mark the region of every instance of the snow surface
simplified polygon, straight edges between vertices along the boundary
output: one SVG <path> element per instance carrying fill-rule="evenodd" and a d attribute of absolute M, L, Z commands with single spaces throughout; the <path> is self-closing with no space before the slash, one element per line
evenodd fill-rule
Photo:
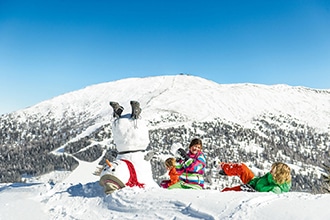
<path fill-rule="evenodd" d="M 188 190 L 178 189 L 170 190 L 158 188 L 141 189 L 137 187 L 131 188 L 127 187 L 110 195 L 105 195 L 98 183 L 98 177 L 91 174 L 90 169 L 96 167 L 94 163 L 80 163 L 80 167 L 70 175 L 65 172 L 55 172 L 36 179 L 30 179 L 31 182 L 23 184 L 0 184 L 0 220 L 35 219 L 83 219 L 87 220 L 96 219 L 200 219 L 279 219 L 283 220 L 302 219 L 329 219 L 330 213 L 330 194 L 320 194 L 316 195 L 292 192 L 278 195 L 271 193 L 221 192 L 214 190 Z"/>

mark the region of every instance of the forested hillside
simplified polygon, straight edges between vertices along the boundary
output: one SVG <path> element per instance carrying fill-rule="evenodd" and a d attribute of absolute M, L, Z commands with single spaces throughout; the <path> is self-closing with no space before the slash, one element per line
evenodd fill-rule
<path fill-rule="evenodd" d="M 329 163 L 329 152 L 330 138 L 328 133 L 319 133 L 315 129 L 299 123 L 289 117 L 277 117 L 270 115 L 253 121 L 254 128 L 246 128 L 240 125 L 224 121 L 220 118 L 207 122 L 195 122 L 164 128 L 152 129 L 156 122 L 149 122 L 150 128 L 150 143 L 147 149 L 156 153 L 151 161 L 152 163 L 154 178 L 158 181 L 162 180 L 162 175 L 166 172 L 161 155 L 170 155 L 171 145 L 179 143 L 186 147 L 192 137 L 200 137 L 204 143 L 204 148 L 208 161 L 208 182 L 210 187 L 217 188 L 224 186 L 217 184 L 218 177 L 214 172 L 213 161 L 243 162 L 260 170 L 260 174 L 266 169 L 265 164 L 270 164 L 275 161 L 282 161 L 296 166 L 292 170 L 294 191 L 324 192 L 324 185 L 319 171 L 323 169 L 321 165 Z M 110 122 L 94 130 L 86 135 L 82 135 L 87 128 L 93 126 L 93 120 L 80 122 L 79 118 L 75 117 L 57 122 L 51 121 L 28 120 L 23 122 L 16 120 L 9 116 L 1 118 L 0 152 L 1 182 L 20 182 L 23 175 L 40 175 L 55 170 L 72 170 L 79 164 L 75 158 L 86 161 L 93 161 L 99 158 L 105 150 L 106 153 L 101 163 L 106 159 L 114 160 L 116 155 L 115 144 L 112 139 Z M 62 153 L 54 153 L 55 149 L 65 146 Z"/>

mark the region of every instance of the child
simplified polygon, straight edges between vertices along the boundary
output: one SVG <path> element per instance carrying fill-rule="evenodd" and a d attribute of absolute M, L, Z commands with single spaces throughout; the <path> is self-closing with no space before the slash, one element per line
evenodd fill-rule
<path fill-rule="evenodd" d="M 227 187 L 222 190 L 222 192 L 229 191 L 248 191 L 269 192 L 273 192 L 277 194 L 290 191 L 291 185 L 291 179 L 290 168 L 287 164 L 280 162 L 276 162 L 272 164 L 270 172 L 269 172 L 264 175 L 260 177 L 256 177 L 253 173 L 245 164 L 241 163 L 237 164 L 233 163 L 221 163 L 219 166 L 220 171 L 219 174 L 231 176 L 238 176 L 242 181 L 245 184 L 233 187 Z"/>
<path fill-rule="evenodd" d="M 168 185 L 169 186 L 170 186 L 178 182 L 179 181 L 179 177 L 180 175 L 176 170 L 175 166 L 176 160 L 175 158 L 169 158 L 165 161 L 165 165 L 169 171 L 170 181 Z"/>
<path fill-rule="evenodd" d="M 205 171 L 206 161 L 204 154 L 202 152 L 202 142 L 199 138 L 194 138 L 190 143 L 189 147 L 189 151 L 187 154 L 181 147 L 178 151 L 182 158 L 176 164 L 176 169 L 180 174 L 179 180 L 177 183 L 170 186 L 169 189 L 181 188 L 182 189 L 204 189 L 204 178 L 203 176 Z"/>
<path fill-rule="evenodd" d="M 177 172 L 175 167 L 176 159 L 171 157 L 172 158 L 167 158 L 165 161 L 165 165 L 167 169 L 169 172 L 168 174 L 170 178 L 170 180 L 163 180 L 160 184 L 161 187 L 163 188 L 167 188 L 172 185 L 178 182 L 180 174 Z"/>

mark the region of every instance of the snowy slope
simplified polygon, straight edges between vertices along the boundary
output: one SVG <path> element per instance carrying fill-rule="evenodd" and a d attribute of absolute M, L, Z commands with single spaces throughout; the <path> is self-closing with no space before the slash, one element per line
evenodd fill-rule
<path fill-rule="evenodd" d="M 141 104 L 143 110 L 142 114 L 145 119 L 151 121 L 158 120 L 170 113 L 178 113 L 187 121 L 204 121 L 211 120 L 215 118 L 222 118 L 240 124 L 248 125 L 253 118 L 265 114 L 271 113 L 275 115 L 289 115 L 313 127 L 323 129 L 329 129 L 330 125 L 330 90 L 317 90 L 300 87 L 293 87 L 285 85 L 276 85 L 270 86 L 254 84 L 219 84 L 199 77 L 186 75 L 179 75 L 175 76 L 162 76 L 142 78 L 132 78 L 90 86 L 80 90 L 65 94 L 43 102 L 32 107 L 15 112 L 23 120 L 28 116 L 34 115 L 40 117 L 53 117 L 58 120 L 62 118 L 64 113 L 75 114 L 83 113 L 88 117 L 95 117 L 99 123 L 108 123 L 110 110 L 109 101 L 118 101 L 121 105 L 125 107 L 125 111 L 130 111 L 129 100 L 138 100 Z"/>
<path fill-rule="evenodd" d="M 6 220 L 27 219 L 79 219 L 83 220 L 100 219 L 204 219 L 278 219 L 286 220 L 301 219 L 325 220 L 329 218 L 330 212 L 328 205 L 330 201 L 330 194 L 314 194 L 292 192 L 278 195 L 271 193 L 228 192 L 224 193 L 214 190 L 169 190 L 158 188 L 149 189 L 131 188 L 125 188 L 110 195 L 105 195 L 95 178 L 89 171 L 94 164 L 82 163 L 71 175 L 67 173 L 55 172 L 25 184 L 0 184 L 0 219 Z M 40 184 L 33 184 L 32 182 L 40 182 Z"/>

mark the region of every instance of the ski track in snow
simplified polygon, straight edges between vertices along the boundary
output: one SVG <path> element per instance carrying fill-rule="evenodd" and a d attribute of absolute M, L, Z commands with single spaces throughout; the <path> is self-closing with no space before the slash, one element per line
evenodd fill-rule
<path fill-rule="evenodd" d="M 162 189 L 138 190 L 139 191 L 127 189 L 127 191 L 123 190 L 108 196 L 105 199 L 105 203 L 108 204 L 108 209 L 116 213 L 117 217 L 120 213 L 122 218 L 130 218 L 136 217 L 140 219 L 215 219 L 212 215 L 198 210 L 197 208 L 193 206 L 191 202 L 184 202 L 177 200 L 173 195 L 167 196 L 164 194 L 170 191 Z M 166 215 L 162 214 L 158 209 L 165 210 Z M 150 197 L 150 193 L 155 193 L 155 197 Z"/>
<path fill-rule="evenodd" d="M 229 216 L 230 216 L 230 219 L 253 219 L 253 212 L 257 212 L 255 211 L 261 208 L 261 209 L 265 206 L 270 204 L 272 202 L 279 198 L 275 195 L 271 195 L 267 196 L 254 198 L 249 198 L 245 200 L 241 201 L 240 200 L 240 205 L 236 207 L 237 208 L 233 210 Z M 266 215 L 265 218 L 267 217 Z"/>

